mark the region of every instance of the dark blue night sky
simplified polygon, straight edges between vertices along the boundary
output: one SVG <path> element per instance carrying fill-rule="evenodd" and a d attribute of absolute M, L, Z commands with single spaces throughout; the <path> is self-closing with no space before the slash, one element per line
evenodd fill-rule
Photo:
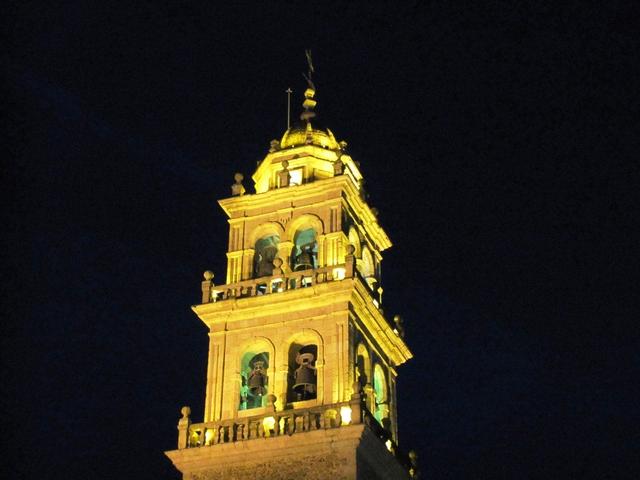
<path fill-rule="evenodd" d="M 215 200 L 229 196 L 236 170 L 248 178 L 274 138 L 280 138 L 286 127 L 286 87 L 293 88 L 293 114 L 300 112 L 305 47 L 314 50 L 319 122 L 330 128 L 361 164 L 370 201 L 394 244 L 383 258 L 384 311 L 402 314 L 414 359 L 399 369 L 400 447 L 417 450 L 424 479 L 638 479 L 640 407 L 637 313 L 637 223 L 632 199 L 638 186 L 637 60 L 638 10 L 616 1 L 596 9 L 578 2 L 529 6 L 509 2 L 467 5 L 269 4 L 239 8 L 214 6 L 213 2 L 69 2 L 13 2 L 7 9 L 3 58 L 8 102 L 3 183 L 4 264 L 2 340 L 4 478 L 178 479 L 178 474 L 161 452 L 175 448 L 180 406 L 191 405 L 196 421 L 203 415 L 207 331 L 189 308 L 199 301 L 201 273 L 210 268 L 223 283 L 228 224 Z"/>

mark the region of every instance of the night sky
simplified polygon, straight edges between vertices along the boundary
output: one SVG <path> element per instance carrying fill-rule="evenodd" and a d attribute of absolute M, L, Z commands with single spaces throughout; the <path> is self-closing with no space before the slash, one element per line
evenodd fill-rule
<path fill-rule="evenodd" d="M 202 271 L 212 269 L 219 284 L 225 282 L 227 222 L 215 200 L 229 196 L 235 171 L 249 178 L 270 144 L 286 130 L 286 87 L 293 88 L 292 112 L 299 115 L 306 67 L 304 49 L 313 49 L 319 125 L 329 127 L 361 165 L 370 201 L 394 244 L 383 260 L 384 311 L 402 314 L 414 359 L 398 369 L 400 447 L 417 451 L 424 479 L 567 478 L 638 478 L 640 363 L 635 311 L 638 229 L 632 198 L 638 187 L 638 10 L 618 1 L 596 9 L 582 2 L 537 2 L 534 8 L 512 2 L 375 5 L 291 3 L 288 7 L 268 2 L 236 8 L 215 6 L 213 2 L 22 2 L 5 7 L 4 67 L 6 100 L 3 184 L 2 386 L 4 478 L 97 479 L 175 479 L 179 476 L 162 452 L 175 448 L 180 406 L 191 405 L 194 421 L 202 420 L 208 331 L 189 308 L 199 302 Z"/>

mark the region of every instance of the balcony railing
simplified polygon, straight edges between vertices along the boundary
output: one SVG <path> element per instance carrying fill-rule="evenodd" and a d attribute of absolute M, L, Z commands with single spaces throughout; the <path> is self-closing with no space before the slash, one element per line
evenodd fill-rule
<path fill-rule="evenodd" d="M 243 418 L 192 424 L 189 417 L 190 413 L 189 407 L 183 407 L 182 412 L 183 416 L 178 423 L 178 449 L 189 449 L 279 436 L 299 434 L 312 431 L 339 428 L 346 426 L 364 423 L 385 445 L 387 449 L 407 471 L 412 478 L 417 478 L 417 472 L 415 455 L 408 455 L 399 450 L 391 435 L 366 408 L 360 395 L 353 395 L 351 401 L 302 409 L 276 411 Z"/>
<path fill-rule="evenodd" d="M 260 438 L 265 438 L 339 427 L 346 425 L 362 423 L 362 417 L 359 400 L 355 402 L 344 402 L 325 406 L 268 413 L 238 419 L 192 424 L 188 424 L 188 434 L 179 436 L 179 449 L 190 448 L 236 442 Z"/>
<path fill-rule="evenodd" d="M 273 275 L 245 280 L 230 284 L 217 286 L 213 284 L 211 272 L 205 272 L 205 279 L 202 283 L 202 303 L 209 303 L 221 301 L 233 298 L 244 298 L 283 292 L 285 291 L 309 287 L 316 284 L 341 280 L 345 278 L 353 278 L 355 261 L 352 255 L 347 255 L 343 264 L 289 272 L 284 272 L 279 268 L 274 268 Z"/>
<path fill-rule="evenodd" d="M 316 284 L 342 280 L 346 278 L 357 278 L 366 286 L 365 290 L 368 294 L 376 308 L 382 312 L 382 288 L 373 288 L 370 283 L 355 267 L 355 257 L 351 254 L 346 254 L 344 264 L 288 272 L 284 273 L 280 267 L 274 267 L 273 275 L 249 279 L 225 285 L 213 285 L 213 272 L 207 271 L 204 274 L 205 279 L 202 283 L 202 304 L 214 303 L 230 299 L 236 299 L 266 295 L 310 287 Z M 387 319 L 387 323 L 391 326 L 398 335 L 403 336 L 402 327 L 398 324 L 394 324 Z"/>

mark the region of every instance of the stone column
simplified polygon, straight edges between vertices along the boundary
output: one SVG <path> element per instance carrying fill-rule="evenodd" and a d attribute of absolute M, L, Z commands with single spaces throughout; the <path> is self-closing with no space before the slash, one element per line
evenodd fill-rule
<path fill-rule="evenodd" d="M 292 259 L 290 258 L 292 253 L 293 247 L 293 242 L 287 241 L 281 241 L 278 246 L 278 252 L 277 256 L 283 260 L 282 269 L 284 273 L 291 272 L 291 265 Z"/>
<path fill-rule="evenodd" d="M 351 419 L 352 417 L 352 424 L 358 424 L 362 422 L 361 398 L 360 391 L 360 385 L 358 381 L 353 384 L 353 389 L 354 393 L 351 395 L 350 406 L 352 410 Z"/>
<path fill-rule="evenodd" d="M 326 237 L 325 235 L 318 235 L 317 238 L 318 247 L 317 258 L 317 267 L 323 267 L 328 265 L 326 250 L 327 246 Z"/>
<path fill-rule="evenodd" d="M 349 243 L 346 248 L 345 263 L 345 278 L 353 278 L 354 274 L 355 266 L 355 255 L 354 257 L 355 247 Z"/>
<path fill-rule="evenodd" d="M 255 249 L 252 248 L 243 250 L 243 255 L 240 279 L 245 280 L 253 278 L 254 272 L 254 263 Z"/>

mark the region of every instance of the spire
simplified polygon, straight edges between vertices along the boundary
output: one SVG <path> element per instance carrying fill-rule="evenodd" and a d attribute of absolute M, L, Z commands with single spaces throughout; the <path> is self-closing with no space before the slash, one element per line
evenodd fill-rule
<path fill-rule="evenodd" d="M 306 121 L 308 126 L 310 123 L 310 119 L 315 117 L 316 115 L 313 110 L 317 103 L 314 99 L 316 91 L 315 86 L 312 80 L 312 75 L 315 71 L 312 63 L 311 50 L 305 50 L 308 67 L 308 71 L 306 75 L 303 73 L 304 78 L 307 80 L 308 86 L 304 93 L 305 101 L 304 99 L 303 106 L 304 110 L 300 116 L 301 120 Z"/>

